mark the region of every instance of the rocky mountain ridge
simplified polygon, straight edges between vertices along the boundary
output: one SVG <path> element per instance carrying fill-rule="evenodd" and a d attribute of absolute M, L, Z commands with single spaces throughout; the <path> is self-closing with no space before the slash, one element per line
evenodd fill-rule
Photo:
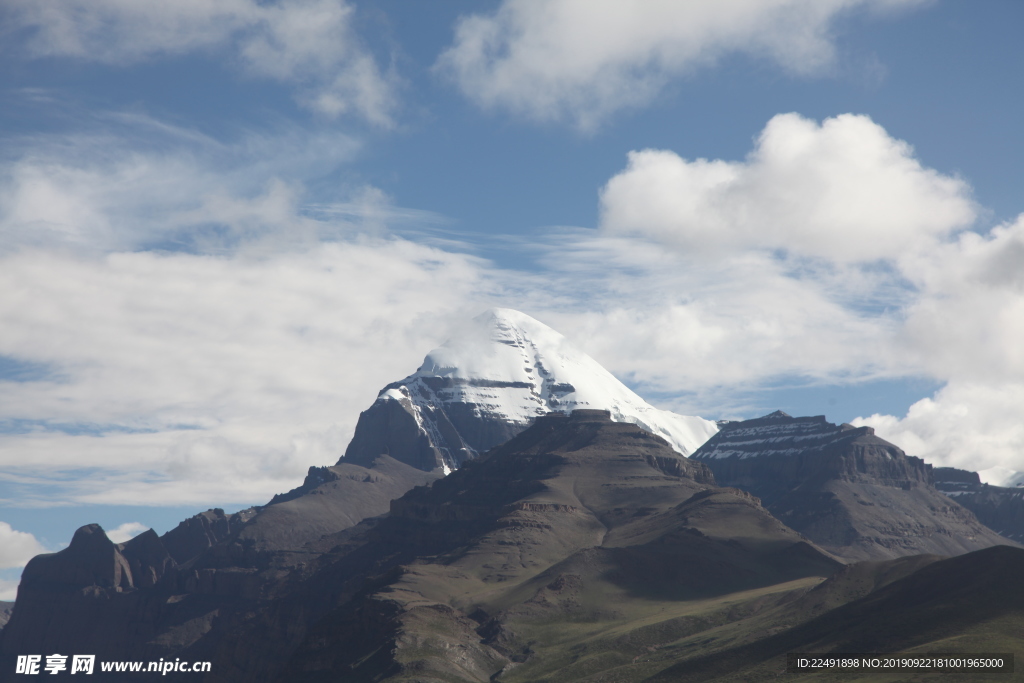
<path fill-rule="evenodd" d="M 583 583 L 626 593 L 669 592 L 680 597 L 709 595 L 834 571 L 840 564 L 771 517 L 755 498 L 736 489 L 719 489 L 706 465 L 682 457 L 664 440 L 628 423 L 613 422 L 607 411 L 577 410 L 571 416 L 555 413 L 539 417 L 530 429 L 430 486 L 417 486 L 390 504 L 391 513 L 297 546 L 260 545 L 248 535 L 273 508 L 318 497 L 309 492 L 236 517 L 214 510 L 187 521 L 161 538 L 151 531 L 118 546 L 96 524 L 82 527 L 66 550 L 35 558 L 27 567 L 16 611 L 0 637 L 0 667 L 27 651 L 91 652 L 104 659 L 209 659 L 215 663 L 209 681 L 303 680 L 342 660 L 374 672 L 405 667 L 403 657 L 439 647 L 422 665 L 449 671 L 443 643 L 433 631 L 440 624 L 474 655 L 462 675 L 485 681 L 530 648 L 509 624 L 555 611 L 578 609 L 561 600 Z M 375 647 L 395 639 L 412 639 L 383 665 L 353 643 Z M 340 481 L 317 471 L 313 491 Z M 353 642 L 335 640 L 344 633 L 355 633 Z M 323 648 L 324 638 L 341 645 Z M 323 636 L 323 624 L 337 624 Z"/>
<path fill-rule="evenodd" d="M 908 456 L 899 448 L 875 435 L 872 428 L 829 424 L 823 416 L 795 418 L 779 411 L 758 419 L 728 423 L 691 456 L 709 466 L 720 484 L 741 488 L 761 498 L 765 506 L 788 525 L 830 551 L 848 560 L 880 560 L 918 553 L 953 555 L 1009 542 L 979 522 L 975 515 L 936 489 L 933 468 L 918 457 Z"/>

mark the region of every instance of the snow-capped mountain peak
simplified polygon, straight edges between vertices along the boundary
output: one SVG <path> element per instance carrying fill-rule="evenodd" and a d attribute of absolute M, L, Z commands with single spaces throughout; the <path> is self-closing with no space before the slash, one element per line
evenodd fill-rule
<path fill-rule="evenodd" d="M 577 408 L 610 410 L 613 420 L 631 422 L 666 439 L 678 451 L 687 456 L 717 431 L 716 423 L 697 417 L 688 417 L 654 408 L 556 331 L 522 312 L 498 307 L 479 315 L 441 346 L 428 353 L 419 369 L 407 378 L 384 387 L 373 407 L 361 416 L 360 425 L 374 423 L 378 433 L 384 424 L 377 424 L 386 413 L 389 429 L 404 431 L 397 423 L 414 426 L 419 435 L 412 460 L 400 457 L 422 469 L 454 469 L 467 459 L 503 442 L 527 427 L 536 417 L 553 411 L 569 412 Z M 359 426 L 345 457 L 364 460 L 385 452 L 394 456 L 397 444 L 383 442 Z"/>

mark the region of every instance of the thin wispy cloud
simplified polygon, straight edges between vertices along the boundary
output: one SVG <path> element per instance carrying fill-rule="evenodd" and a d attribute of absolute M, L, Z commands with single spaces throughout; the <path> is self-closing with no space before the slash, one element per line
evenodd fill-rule
<path fill-rule="evenodd" d="M 330 130 L 283 125 L 273 128 L 246 131 L 233 140 L 218 140 L 200 132 L 137 113 L 101 112 L 88 117 L 81 130 L 54 134 L 13 135 L 6 138 L 0 175 L 0 234 L 3 251 L 23 247 L 63 247 L 99 253 L 159 246 L 198 249 L 218 243 L 229 246 L 269 232 L 286 217 L 295 239 L 325 226 L 296 221 L 293 208 L 304 200 L 302 182 L 327 175 L 352 160 L 360 145 L 349 135 Z M 332 226 L 355 229 L 356 223 L 334 222 Z M 338 186 L 335 196 L 347 199 L 346 189 Z"/>
<path fill-rule="evenodd" d="M 168 3 L 157 0 L 10 0 L 2 10 L 9 41 L 23 38 L 23 53 L 30 58 L 53 57 L 100 63 L 118 67 L 198 52 L 232 64 L 251 77 L 279 81 L 292 89 L 299 104 L 330 118 L 352 113 L 380 126 L 391 127 L 397 103 L 398 78 L 390 69 L 379 64 L 352 26 L 355 7 L 344 0 L 279 0 L 271 3 L 252 0 L 182 0 Z"/>

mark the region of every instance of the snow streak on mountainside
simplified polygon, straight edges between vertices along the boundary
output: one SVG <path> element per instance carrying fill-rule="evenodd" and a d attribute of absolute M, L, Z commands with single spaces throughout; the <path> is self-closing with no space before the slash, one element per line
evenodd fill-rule
<path fill-rule="evenodd" d="M 527 427 L 537 416 L 556 411 L 567 413 L 577 408 L 610 410 L 613 420 L 633 423 L 665 439 L 677 451 L 687 456 L 717 431 L 716 423 L 697 417 L 684 416 L 652 407 L 591 358 L 571 345 L 562 335 L 524 313 L 508 309 L 493 309 L 477 317 L 455 337 L 428 354 L 420 368 L 411 376 L 385 387 L 372 407 L 363 413 L 345 457 L 348 461 L 369 462 L 382 452 L 422 469 L 455 470 L 461 463 L 505 441 Z"/>

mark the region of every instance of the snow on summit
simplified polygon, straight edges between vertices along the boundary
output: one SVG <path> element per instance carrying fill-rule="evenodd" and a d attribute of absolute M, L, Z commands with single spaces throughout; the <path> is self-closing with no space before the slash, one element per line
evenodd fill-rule
<path fill-rule="evenodd" d="M 633 423 L 667 440 L 679 452 L 687 456 L 717 431 L 716 423 L 697 417 L 683 416 L 651 406 L 590 357 L 572 345 L 564 336 L 528 315 L 499 307 L 476 317 L 448 342 L 428 353 L 419 369 L 407 378 L 389 385 L 380 394 L 375 405 L 380 412 L 389 401 L 393 412 L 396 402 L 415 419 L 416 426 L 436 448 L 440 469 L 455 469 L 462 461 L 499 444 L 528 426 L 537 416 L 556 411 L 568 413 L 577 408 L 609 410 L 613 420 Z"/>

